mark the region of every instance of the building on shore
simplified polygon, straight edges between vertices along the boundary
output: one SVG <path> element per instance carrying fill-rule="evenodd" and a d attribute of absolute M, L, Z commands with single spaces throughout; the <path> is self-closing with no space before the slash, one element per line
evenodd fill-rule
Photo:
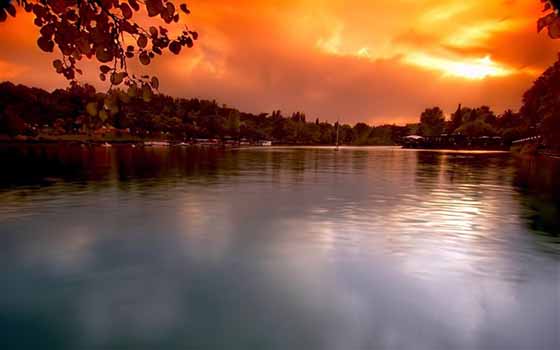
<path fill-rule="evenodd" d="M 508 149 L 510 145 L 505 143 L 502 137 L 498 136 L 484 136 L 474 137 L 458 134 L 444 134 L 437 136 L 428 136 L 410 135 L 403 138 L 402 144 L 404 148 L 442 149 L 455 149 L 478 150 L 503 150 Z"/>

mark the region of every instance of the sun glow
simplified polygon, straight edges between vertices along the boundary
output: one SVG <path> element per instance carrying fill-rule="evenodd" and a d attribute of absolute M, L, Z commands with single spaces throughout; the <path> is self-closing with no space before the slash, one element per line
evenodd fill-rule
<path fill-rule="evenodd" d="M 488 55 L 482 58 L 470 59 L 456 60 L 445 58 L 436 57 L 424 54 L 411 54 L 403 59 L 407 63 L 428 69 L 442 72 L 444 76 L 450 76 L 476 80 L 483 79 L 489 77 L 496 77 L 507 76 L 513 74 L 512 70 L 495 62 Z"/>

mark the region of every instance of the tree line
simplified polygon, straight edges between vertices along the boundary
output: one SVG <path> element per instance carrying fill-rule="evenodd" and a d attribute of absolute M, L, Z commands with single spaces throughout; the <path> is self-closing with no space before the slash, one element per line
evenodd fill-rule
<path fill-rule="evenodd" d="M 299 111 L 286 116 L 280 111 L 258 114 L 246 113 L 212 101 L 201 99 L 174 98 L 163 94 L 155 94 L 132 88 L 127 90 L 113 89 L 106 93 L 98 92 L 90 85 L 80 85 L 74 82 L 67 89 L 57 89 L 52 92 L 6 82 L 0 84 L 0 134 L 36 136 L 46 127 L 58 134 L 90 134 L 104 126 L 110 126 L 139 137 L 148 138 L 163 134 L 167 139 L 184 140 L 201 138 L 263 140 L 269 140 L 285 144 L 307 144 L 326 145 L 335 143 L 338 131 L 340 144 L 353 145 L 392 145 L 400 143 L 403 137 L 412 134 L 431 136 L 446 134 L 461 134 L 469 137 L 492 136 L 501 136 L 506 143 L 529 136 L 541 135 L 549 147 L 560 148 L 560 59 L 544 72 L 523 95 L 522 105 L 519 111 L 508 110 L 498 115 L 487 106 L 473 108 L 460 106 L 447 119 L 440 107 L 428 108 L 421 113 L 419 123 L 405 126 L 390 125 L 372 126 L 362 122 L 354 125 L 331 123 L 317 119 L 308 120 L 305 114 Z"/>
<path fill-rule="evenodd" d="M 249 141 L 270 140 L 284 144 L 312 144 L 321 145 L 334 144 L 338 135 L 340 144 L 359 145 L 394 145 L 411 131 L 407 127 L 393 125 L 371 126 L 365 123 L 358 123 L 354 125 L 332 123 L 315 119 L 308 120 L 305 114 L 299 111 L 286 116 L 280 111 L 258 114 L 246 113 L 212 101 L 201 99 L 174 98 L 163 94 L 144 94 L 140 91 L 113 89 L 106 93 L 97 92 L 93 86 L 73 83 L 66 89 L 58 89 L 51 92 L 36 88 L 5 82 L 0 84 L 0 134 L 37 136 L 41 131 L 47 129 L 54 134 L 88 134 L 107 126 L 144 138 L 151 138 L 164 134 L 166 139 L 178 140 L 203 139 L 245 139 Z"/>

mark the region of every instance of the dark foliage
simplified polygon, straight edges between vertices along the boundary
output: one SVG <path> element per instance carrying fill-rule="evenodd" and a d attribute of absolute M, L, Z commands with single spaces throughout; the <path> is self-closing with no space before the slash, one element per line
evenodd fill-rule
<path fill-rule="evenodd" d="M 138 136 L 148 138 L 164 138 L 178 140 L 185 140 L 201 138 L 262 140 L 266 139 L 285 144 L 332 144 L 336 143 L 337 125 L 315 118 L 308 121 L 304 113 L 297 112 L 288 117 L 277 111 L 260 114 L 245 113 L 213 101 L 194 99 L 175 98 L 161 94 L 154 94 L 148 99 L 143 98 L 141 91 L 133 92 L 115 89 L 105 93 L 96 92 L 92 86 L 73 84 L 65 89 L 58 89 L 50 93 L 44 90 L 5 82 L 0 85 L 0 133 L 12 135 L 38 135 L 43 129 L 56 134 L 90 134 L 103 127 L 109 127 Z M 339 138 L 341 144 L 370 145 L 394 145 L 409 132 L 408 128 L 394 125 L 386 125 L 374 127 L 359 122 L 353 127 L 349 125 L 340 125 Z"/>

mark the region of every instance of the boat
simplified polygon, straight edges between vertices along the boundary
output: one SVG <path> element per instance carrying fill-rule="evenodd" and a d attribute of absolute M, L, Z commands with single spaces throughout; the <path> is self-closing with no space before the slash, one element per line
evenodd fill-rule
<path fill-rule="evenodd" d="M 144 141 L 144 146 L 151 147 L 166 147 L 170 146 L 170 143 L 167 141 L 146 141 L 145 143 Z"/>
<path fill-rule="evenodd" d="M 340 126 L 339 121 L 337 118 L 336 129 L 336 144 L 335 151 L 339 151 L 339 128 Z"/>

